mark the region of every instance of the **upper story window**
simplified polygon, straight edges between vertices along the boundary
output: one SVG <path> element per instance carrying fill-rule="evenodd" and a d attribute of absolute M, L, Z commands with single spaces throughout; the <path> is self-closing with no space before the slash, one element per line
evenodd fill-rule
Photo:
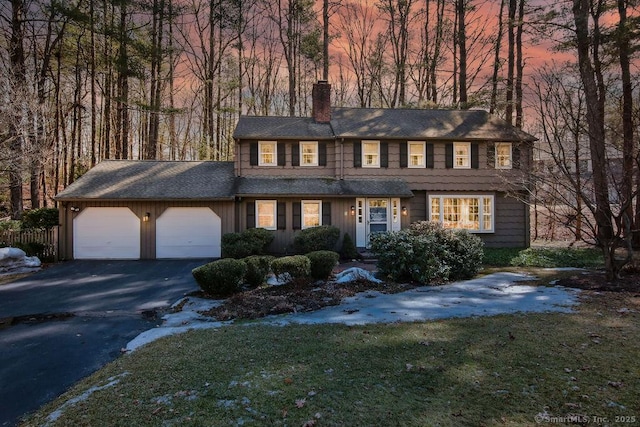
<path fill-rule="evenodd" d="M 362 167 L 380 167 L 380 141 L 362 141 Z"/>
<path fill-rule="evenodd" d="M 276 220 L 277 218 L 277 202 L 274 200 L 256 200 L 256 211 L 257 215 L 256 222 L 256 227 L 260 228 L 264 228 L 268 230 L 276 230 L 277 226 Z"/>
<path fill-rule="evenodd" d="M 314 141 L 300 141 L 300 166 L 318 166 L 318 142 Z"/>
<path fill-rule="evenodd" d="M 258 141 L 258 166 L 277 166 L 277 141 Z"/>
<path fill-rule="evenodd" d="M 483 196 L 459 196 L 439 195 L 429 197 L 430 211 L 430 219 L 441 223 L 444 228 L 465 229 L 474 232 L 494 232 L 494 197 L 489 195 Z"/>
<path fill-rule="evenodd" d="M 302 229 L 318 226 L 322 225 L 322 201 L 302 201 Z"/>
<path fill-rule="evenodd" d="M 465 142 L 455 142 L 453 145 L 453 167 L 461 169 L 467 169 L 471 168 L 471 143 Z"/>
<path fill-rule="evenodd" d="M 512 143 L 495 143 L 495 165 L 496 169 L 512 169 Z"/>
<path fill-rule="evenodd" d="M 410 141 L 408 143 L 408 167 L 413 168 L 424 168 L 426 159 L 426 142 Z"/>

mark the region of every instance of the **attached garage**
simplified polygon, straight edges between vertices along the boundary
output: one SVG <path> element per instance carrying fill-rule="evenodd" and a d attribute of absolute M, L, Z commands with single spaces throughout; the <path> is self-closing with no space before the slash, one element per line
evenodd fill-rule
<path fill-rule="evenodd" d="M 179 258 L 217 258 L 221 256 L 221 218 L 208 207 L 169 207 L 158 218 L 156 222 L 156 258 L 160 259 Z"/>
<path fill-rule="evenodd" d="M 140 259 L 140 220 L 128 207 L 89 207 L 82 210 L 73 220 L 73 246 L 75 259 Z"/>
<path fill-rule="evenodd" d="M 60 259 L 156 259 L 219 258 L 221 254 L 221 236 L 226 233 L 234 232 L 237 203 L 234 192 L 236 179 L 233 162 L 189 161 L 154 161 L 104 160 L 86 173 L 56 196 L 60 212 L 60 232 L 59 247 Z"/>

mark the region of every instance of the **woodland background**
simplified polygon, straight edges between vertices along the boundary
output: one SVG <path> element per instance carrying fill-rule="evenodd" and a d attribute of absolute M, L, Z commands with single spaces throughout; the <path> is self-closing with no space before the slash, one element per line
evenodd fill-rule
<path fill-rule="evenodd" d="M 322 78 L 333 85 L 332 101 L 335 106 L 402 108 L 483 108 L 537 136 L 537 169 L 532 173 L 527 200 L 537 204 L 568 207 L 559 214 L 570 227 L 587 228 L 596 240 L 605 238 L 600 229 L 609 226 L 612 238 L 632 233 L 640 222 L 638 132 L 640 96 L 638 60 L 638 4 L 636 0 L 287 0 L 4 0 L 0 5 L 0 213 L 18 219 L 24 210 L 54 205 L 53 196 L 103 159 L 232 160 L 233 150 L 232 132 L 240 114 L 309 116 L 311 85 Z"/>

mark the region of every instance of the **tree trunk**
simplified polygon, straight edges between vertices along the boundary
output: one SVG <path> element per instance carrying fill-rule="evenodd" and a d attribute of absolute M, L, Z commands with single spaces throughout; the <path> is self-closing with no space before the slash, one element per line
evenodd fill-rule
<path fill-rule="evenodd" d="M 595 205 L 596 209 L 594 213 L 597 229 L 596 235 L 597 243 L 602 248 L 605 261 L 605 266 L 608 280 L 618 276 L 618 270 L 614 256 L 616 247 L 613 228 L 612 215 L 609 198 L 608 180 L 606 170 L 604 116 L 603 101 L 605 96 L 601 86 L 597 83 L 596 71 L 599 67 L 597 45 L 591 46 L 589 32 L 589 15 L 590 7 L 589 0 L 573 0 L 573 13 L 576 30 L 576 42 L 580 75 L 585 92 L 589 138 L 589 144 L 593 173 L 593 181 L 595 196 Z M 594 64 L 589 54 L 592 48 L 594 53 Z"/>
<path fill-rule="evenodd" d="M 9 148 L 11 158 L 9 168 L 10 207 L 12 219 L 20 219 L 23 209 L 22 176 L 23 166 L 22 162 L 23 154 L 23 138 L 20 126 L 23 119 L 19 100 L 24 99 L 26 86 L 24 47 L 24 4 L 22 0 L 11 0 L 12 13 L 9 51 L 11 84 L 13 85 L 12 94 L 16 104 L 13 115 L 10 121 L 8 130 Z"/>
<path fill-rule="evenodd" d="M 617 41 L 622 84 L 622 119 L 623 141 L 622 147 L 623 155 L 623 172 L 621 190 L 623 213 L 621 220 L 629 226 L 624 229 L 634 230 L 634 236 L 624 236 L 630 239 L 634 238 L 635 242 L 640 244 L 640 230 L 636 230 L 638 224 L 634 224 L 633 188 L 634 174 L 634 161 L 636 154 L 634 145 L 634 136 L 632 84 L 630 69 L 630 31 L 627 18 L 627 0 L 617 0 L 617 4 L 619 16 L 619 22 L 617 34 Z"/>
<path fill-rule="evenodd" d="M 501 0 L 498 21 L 498 30 L 496 38 L 492 79 L 492 86 L 489 111 L 492 115 L 495 113 L 497 106 L 498 78 L 500 66 L 501 52 L 503 32 L 503 13 L 505 0 Z"/>
<path fill-rule="evenodd" d="M 466 36 L 466 0 L 458 0 L 458 10 L 457 14 L 458 22 L 458 34 L 459 56 L 459 105 L 461 109 L 466 109 L 469 107 L 467 93 L 467 59 Z"/>
<path fill-rule="evenodd" d="M 513 102 L 515 58 L 515 23 L 517 7 L 517 0 L 509 0 L 508 23 L 508 58 L 506 88 L 505 120 L 512 125 L 513 122 Z"/>
<path fill-rule="evenodd" d="M 329 0 L 323 0 L 323 9 L 322 13 L 323 21 L 323 79 L 328 81 L 329 77 L 329 46 L 330 42 L 329 29 Z"/>
<path fill-rule="evenodd" d="M 515 126 L 522 129 L 523 121 L 523 70 L 524 68 L 522 47 L 522 40 L 524 20 L 524 8 L 525 0 L 519 0 L 518 14 L 516 30 L 516 45 L 515 47 L 516 51 L 515 100 L 515 109 L 516 113 L 515 122 Z"/>

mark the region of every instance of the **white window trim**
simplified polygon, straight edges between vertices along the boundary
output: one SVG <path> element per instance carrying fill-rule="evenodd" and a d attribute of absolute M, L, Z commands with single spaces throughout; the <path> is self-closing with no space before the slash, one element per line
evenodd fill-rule
<path fill-rule="evenodd" d="M 255 220 L 257 228 L 264 228 L 268 230 L 277 230 L 277 200 L 255 200 Z M 260 225 L 259 220 L 259 211 L 260 213 L 259 204 L 272 204 L 273 224 L 272 226 L 264 227 Z"/>
<path fill-rule="evenodd" d="M 363 168 L 380 168 L 380 161 L 381 163 L 380 154 L 380 141 L 372 140 L 364 140 L 360 143 L 362 143 L 361 163 Z M 376 144 L 377 146 L 377 163 L 373 164 L 367 164 L 365 160 L 366 153 L 364 148 L 366 143 L 367 144 Z"/>
<path fill-rule="evenodd" d="M 301 202 L 301 229 L 311 228 L 316 226 L 305 226 L 305 204 L 317 204 L 318 206 L 318 226 L 322 225 L 322 201 L 320 200 L 304 200 L 302 201 Z"/>
<path fill-rule="evenodd" d="M 258 141 L 258 166 L 277 166 L 277 141 Z M 264 145 L 273 145 L 274 149 L 273 150 L 273 162 L 267 163 L 263 161 L 263 149 L 262 149 Z"/>
<path fill-rule="evenodd" d="M 429 218 L 432 218 L 432 199 L 439 199 L 439 223 L 443 224 L 444 212 L 444 199 L 449 198 L 463 199 L 468 198 L 474 198 L 479 199 L 479 213 L 478 211 L 479 230 L 466 230 L 471 233 L 478 234 L 482 234 L 495 233 L 495 220 L 496 212 L 494 195 L 480 194 L 440 194 L 436 195 L 430 195 L 428 198 L 428 208 Z M 491 229 L 484 229 L 484 200 L 486 199 L 490 200 L 491 210 Z"/>
<path fill-rule="evenodd" d="M 299 146 L 299 157 L 300 161 L 299 162 L 300 166 L 306 167 L 311 166 L 318 166 L 319 162 L 319 149 L 317 141 L 300 141 Z M 303 148 L 306 144 L 307 146 L 311 145 L 315 146 L 314 147 L 314 163 L 304 163 Z"/>
<path fill-rule="evenodd" d="M 501 143 L 496 143 L 495 146 L 495 155 L 494 153 L 495 161 L 495 168 L 498 169 L 512 169 L 513 167 L 513 144 L 511 143 L 507 143 L 503 142 Z M 509 160 L 508 165 L 500 165 L 498 160 L 499 158 L 498 151 L 498 147 L 500 146 L 508 146 L 509 150 Z"/>
<path fill-rule="evenodd" d="M 407 141 L 407 162 L 408 168 L 425 168 L 426 164 L 426 142 L 422 141 Z M 412 165 L 411 158 L 412 154 L 411 153 L 411 145 L 422 145 L 422 163 L 418 165 Z"/>
<path fill-rule="evenodd" d="M 471 143 L 469 142 L 454 142 L 453 145 L 453 168 L 456 169 L 471 169 Z M 459 146 L 463 146 L 463 145 L 467 147 L 467 154 L 468 152 L 467 160 L 467 164 L 463 166 L 461 166 L 457 165 L 456 158 L 456 147 Z"/>

